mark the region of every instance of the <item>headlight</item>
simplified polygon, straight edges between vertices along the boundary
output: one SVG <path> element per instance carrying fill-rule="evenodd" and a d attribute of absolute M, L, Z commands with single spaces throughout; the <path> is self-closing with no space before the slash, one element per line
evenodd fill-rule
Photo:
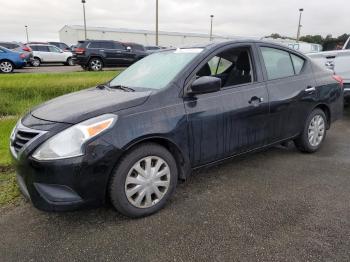
<path fill-rule="evenodd" d="M 101 133 L 111 128 L 117 120 L 117 116 L 112 114 L 107 114 L 94 118 L 93 118 L 75 125 L 59 133 L 48 140 L 41 145 L 33 154 L 33 158 L 40 160 L 51 160 L 69 158 L 83 155 L 83 147 L 84 143 Z"/>

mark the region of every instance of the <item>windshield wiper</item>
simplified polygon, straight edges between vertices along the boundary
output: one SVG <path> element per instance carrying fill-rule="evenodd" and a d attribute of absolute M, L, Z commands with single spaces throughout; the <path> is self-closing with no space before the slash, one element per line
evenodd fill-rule
<path fill-rule="evenodd" d="M 132 88 L 126 86 L 120 85 L 112 86 L 108 85 L 108 87 L 114 89 L 118 89 L 128 92 L 134 92 L 136 91 Z"/>

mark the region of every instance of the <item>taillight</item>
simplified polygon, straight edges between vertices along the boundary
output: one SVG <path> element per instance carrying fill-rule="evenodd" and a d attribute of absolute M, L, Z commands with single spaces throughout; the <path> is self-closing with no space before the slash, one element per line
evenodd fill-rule
<path fill-rule="evenodd" d="M 338 75 L 334 75 L 332 76 L 334 80 L 336 80 L 339 84 L 342 89 L 344 85 L 344 81 L 342 77 Z"/>
<path fill-rule="evenodd" d="M 77 54 L 84 54 L 86 50 L 84 49 L 86 48 L 77 48 L 73 51 Z"/>
<path fill-rule="evenodd" d="M 27 47 L 23 47 L 22 50 L 27 52 L 31 52 L 32 51 L 31 48 Z"/>
<path fill-rule="evenodd" d="M 20 57 L 21 59 L 25 59 L 26 55 L 22 53 L 21 52 Z"/>

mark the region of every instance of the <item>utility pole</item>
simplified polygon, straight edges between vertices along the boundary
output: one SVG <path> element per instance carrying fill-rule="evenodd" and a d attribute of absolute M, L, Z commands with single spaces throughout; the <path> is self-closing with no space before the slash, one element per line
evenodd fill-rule
<path fill-rule="evenodd" d="M 83 8 L 84 22 L 84 30 L 85 40 L 87 40 L 87 34 L 86 21 L 85 6 L 86 0 L 82 0 Z"/>
<path fill-rule="evenodd" d="M 159 14 L 158 10 L 159 10 L 158 0 L 156 0 L 156 37 L 155 42 L 157 47 L 159 44 L 159 29 L 158 24 L 159 20 L 158 16 Z"/>
<path fill-rule="evenodd" d="M 27 42 L 28 44 L 29 42 L 28 29 L 28 25 L 25 25 L 26 36 Z"/>
<path fill-rule="evenodd" d="M 302 13 L 304 10 L 305 9 L 301 8 L 299 10 L 300 14 L 299 15 L 299 20 L 297 34 L 297 42 L 299 42 L 300 34 L 302 25 L 301 24 Z"/>
<path fill-rule="evenodd" d="M 213 21 L 214 15 L 210 15 L 211 20 L 210 29 L 210 41 L 212 41 L 213 26 Z"/>

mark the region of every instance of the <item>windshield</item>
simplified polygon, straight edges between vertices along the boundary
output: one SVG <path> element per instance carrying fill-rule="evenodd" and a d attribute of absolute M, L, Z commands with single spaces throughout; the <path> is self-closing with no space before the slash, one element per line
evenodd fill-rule
<path fill-rule="evenodd" d="M 123 86 L 135 89 L 139 88 L 154 89 L 161 89 L 167 86 L 184 67 L 190 63 L 203 49 L 198 48 L 193 49 L 180 49 L 161 52 L 150 55 L 132 65 L 120 74 L 110 82 L 110 86 Z"/>

